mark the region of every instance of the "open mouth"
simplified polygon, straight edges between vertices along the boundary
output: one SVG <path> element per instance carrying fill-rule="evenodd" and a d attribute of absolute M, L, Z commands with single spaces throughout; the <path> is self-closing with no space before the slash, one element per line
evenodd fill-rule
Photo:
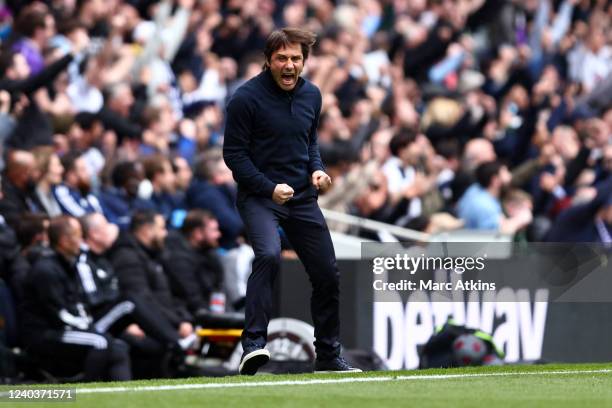
<path fill-rule="evenodd" d="M 293 83 L 295 79 L 295 74 L 293 73 L 282 73 L 281 76 L 281 80 L 283 84 L 289 85 Z"/>

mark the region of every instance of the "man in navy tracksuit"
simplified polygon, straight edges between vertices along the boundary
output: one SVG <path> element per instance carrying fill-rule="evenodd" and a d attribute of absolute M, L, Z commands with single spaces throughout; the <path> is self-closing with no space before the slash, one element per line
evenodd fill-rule
<path fill-rule="evenodd" d="M 352 368 L 340 355 L 339 328 L 339 276 L 333 247 L 328 228 L 317 203 L 318 190 L 327 190 L 332 181 L 324 171 L 317 143 L 317 128 L 321 106 L 321 95 L 317 86 L 299 77 L 316 35 L 303 30 L 286 28 L 272 33 L 268 38 L 264 52 L 266 60 L 263 72 L 240 87 L 232 97 L 227 108 L 227 120 L 224 142 L 224 158 L 238 184 L 237 204 L 255 253 L 252 271 L 247 284 L 245 328 L 242 337 L 243 355 L 239 370 L 241 374 L 252 375 L 269 360 L 269 352 L 264 349 L 267 337 L 267 328 L 271 312 L 273 283 L 279 269 L 281 248 L 278 228 L 280 224 L 303 263 L 313 286 L 311 311 L 315 327 L 315 345 L 317 356 L 315 371 L 353 372 L 361 370 Z"/>

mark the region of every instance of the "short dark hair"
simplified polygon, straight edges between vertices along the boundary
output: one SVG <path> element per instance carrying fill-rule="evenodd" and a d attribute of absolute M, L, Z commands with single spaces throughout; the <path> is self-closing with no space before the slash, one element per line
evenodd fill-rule
<path fill-rule="evenodd" d="M 205 225 L 209 220 L 216 219 L 209 211 L 201 209 L 195 209 L 189 211 L 186 216 L 181 227 L 181 232 L 184 236 L 189 237 L 195 229 L 199 228 Z"/>
<path fill-rule="evenodd" d="M 398 156 L 400 150 L 413 143 L 416 141 L 416 133 L 414 130 L 407 128 L 401 128 L 392 138 L 389 144 L 390 151 L 393 156 Z"/>
<path fill-rule="evenodd" d="M 495 161 L 491 161 L 480 164 L 477 168 L 475 174 L 478 184 L 484 188 L 488 188 L 489 187 L 494 176 L 498 174 L 503 165 L 499 162 Z"/>
<path fill-rule="evenodd" d="M 26 37 L 32 37 L 37 29 L 42 28 L 46 28 L 46 18 L 48 14 L 38 9 L 31 7 L 27 8 L 24 8 L 19 14 L 15 23 L 15 31 L 16 31 Z"/>
<path fill-rule="evenodd" d="M 67 173 L 74 170 L 76 161 L 82 156 L 82 153 L 78 151 L 70 151 L 62 156 L 61 158 L 61 162 L 64 169 L 65 173 Z"/>
<path fill-rule="evenodd" d="M 22 248 L 26 248 L 33 244 L 33 240 L 37 235 L 45 232 L 45 221 L 50 218 L 45 214 L 33 213 L 25 213 L 20 216 L 15 232 L 19 243 Z"/>
<path fill-rule="evenodd" d="M 143 210 L 138 210 L 134 212 L 131 218 L 130 227 L 130 232 L 134 233 L 138 231 L 143 227 L 147 225 L 151 225 L 155 223 L 155 219 L 160 214 L 151 209 L 145 209 Z"/>
<path fill-rule="evenodd" d="M 145 158 L 142 162 L 145 174 L 145 178 L 152 181 L 157 174 L 164 173 L 165 169 L 164 167 L 164 163 L 169 162 L 169 159 L 165 156 L 161 154 L 155 154 Z"/>
<path fill-rule="evenodd" d="M 215 174 L 219 162 L 223 160 L 222 151 L 219 149 L 212 148 L 202 153 L 197 156 L 194 163 L 193 168 L 194 177 L 201 180 L 211 180 Z"/>
<path fill-rule="evenodd" d="M 310 31 L 292 27 L 286 27 L 279 30 L 273 31 L 267 38 L 264 50 L 264 54 L 266 62 L 269 62 L 273 53 L 282 48 L 294 43 L 300 43 L 304 60 L 308 58 L 310 52 L 312 47 L 316 41 L 316 34 Z M 264 64 L 264 69 L 268 67 Z"/>
<path fill-rule="evenodd" d="M 78 112 L 75 117 L 75 122 L 78 126 L 84 130 L 89 131 L 93 128 L 96 122 L 100 122 L 100 120 L 96 114 L 89 112 Z"/>
<path fill-rule="evenodd" d="M 51 219 L 49 224 L 48 231 L 49 243 L 52 248 L 56 248 L 63 237 L 70 235 L 73 233 L 71 225 L 71 220 L 76 220 L 73 216 L 63 215 Z"/>
<path fill-rule="evenodd" d="M 161 113 L 161 109 L 157 107 L 153 106 L 146 106 L 142 112 L 140 124 L 145 128 L 148 128 L 155 123 L 159 121 L 159 118 Z"/>
<path fill-rule="evenodd" d="M 137 163 L 133 161 L 126 160 L 118 163 L 114 166 L 111 172 L 111 181 L 113 186 L 118 187 L 124 187 L 129 179 L 134 176 L 137 171 Z"/>

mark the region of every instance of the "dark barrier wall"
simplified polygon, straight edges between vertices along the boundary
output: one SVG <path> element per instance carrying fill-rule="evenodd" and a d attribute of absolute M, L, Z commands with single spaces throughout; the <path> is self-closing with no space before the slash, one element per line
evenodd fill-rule
<path fill-rule="evenodd" d="M 534 291 L 500 288 L 485 302 L 435 302 L 427 294 L 393 302 L 373 302 L 372 275 L 363 261 L 338 261 L 341 272 L 341 337 L 345 347 L 375 350 L 388 364 L 391 369 L 414 368 L 418 365 L 418 349 L 429 337 L 436 326 L 444 323 L 449 316 L 470 327 L 478 327 L 493 334 L 497 344 L 504 348 L 509 362 L 542 360 L 552 362 L 597 362 L 612 361 L 612 304 L 603 302 L 593 303 L 580 302 L 566 303 L 551 301 L 552 295 L 545 289 Z M 284 261 L 276 286 L 276 316 L 296 318 L 312 324 L 310 313 L 310 285 L 306 274 L 298 261 Z"/>

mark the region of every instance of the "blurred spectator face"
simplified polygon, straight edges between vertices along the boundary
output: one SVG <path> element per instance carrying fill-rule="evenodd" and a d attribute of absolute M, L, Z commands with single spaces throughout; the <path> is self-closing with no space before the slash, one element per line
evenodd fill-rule
<path fill-rule="evenodd" d="M 75 122 L 70 128 L 67 134 L 69 143 L 72 146 L 76 149 L 80 149 L 83 144 L 83 129 Z"/>
<path fill-rule="evenodd" d="M 233 178 L 231 170 L 226 165 L 224 160 L 218 160 L 215 165 L 215 167 L 212 180 L 213 184 L 220 185 L 225 184 L 229 184 L 233 183 Z"/>
<path fill-rule="evenodd" d="M 283 17 L 284 21 L 287 26 L 292 26 L 296 27 L 301 26 L 304 24 L 306 13 L 305 5 L 299 2 L 295 2 L 286 6 L 283 11 Z"/>
<path fill-rule="evenodd" d="M 39 182 L 45 183 L 50 186 L 56 185 L 62 182 L 62 176 L 64 172 L 64 168 L 58 156 L 50 146 L 41 146 L 34 149 L 32 152 L 35 158 L 37 172 L 40 173 Z"/>
<path fill-rule="evenodd" d="M 304 60 L 300 43 L 292 43 L 287 46 L 273 52 L 268 62 L 269 68 L 273 78 L 280 88 L 286 91 L 290 91 L 296 86 L 298 78 L 304 67 Z"/>
<path fill-rule="evenodd" d="M 513 217 L 517 215 L 521 212 L 525 210 L 531 211 L 533 208 L 531 197 L 526 193 L 520 190 L 512 190 L 506 194 L 503 201 L 503 205 L 505 212 L 509 217 Z"/>
<path fill-rule="evenodd" d="M 321 122 L 320 127 L 319 136 L 322 142 L 331 142 L 335 139 L 341 139 L 345 140 L 350 138 L 351 135 L 344 119 L 341 114 L 340 109 L 336 106 L 334 106 L 329 109 Z"/>
<path fill-rule="evenodd" d="M 385 205 L 388 197 L 388 193 L 387 180 L 384 174 L 381 170 L 378 170 L 373 176 L 365 192 L 356 199 L 355 203 L 361 215 L 368 216 Z"/>
<path fill-rule="evenodd" d="M 161 250 L 164 248 L 164 244 L 167 234 L 166 224 L 163 216 L 158 214 L 155 218 L 155 222 L 151 226 L 151 233 L 152 237 L 151 244 L 152 248 L 157 250 Z"/>
<path fill-rule="evenodd" d="M 148 128 L 159 136 L 167 136 L 174 130 L 177 125 L 177 121 L 173 110 L 167 98 L 163 97 L 159 97 L 151 107 L 151 115 L 154 115 L 151 122 L 149 123 Z"/>
<path fill-rule="evenodd" d="M 88 194 L 91 190 L 91 175 L 88 168 L 84 158 L 80 157 L 74 161 L 74 169 L 69 173 L 73 173 L 66 177 L 68 182 L 74 186 L 83 194 Z"/>
<path fill-rule="evenodd" d="M 610 130 L 606 122 L 598 118 L 590 119 L 587 125 L 588 136 L 592 142 L 594 147 L 602 148 L 607 145 L 612 139 L 612 135 L 610 135 Z"/>
<path fill-rule="evenodd" d="M 419 143 L 415 141 L 415 142 L 409 144 L 398 152 L 398 155 L 402 162 L 413 166 L 419 164 L 419 161 L 423 152 L 423 148 Z"/>
<path fill-rule="evenodd" d="M 56 185 L 61 183 L 64 170 L 58 155 L 54 154 L 50 156 L 48 168 L 43 173 L 43 177 L 52 185 Z"/>
<path fill-rule="evenodd" d="M 163 172 L 156 177 L 159 177 L 161 190 L 165 192 L 173 192 L 175 188 L 175 175 L 172 169 L 170 162 L 166 159 L 163 164 Z"/>
<path fill-rule="evenodd" d="M 476 168 L 481 164 L 489 161 L 493 161 L 497 159 L 494 148 L 491 142 L 485 139 L 480 138 L 476 139 L 472 139 L 466 144 L 464 154 L 464 164 L 468 171 Z"/>
<path fill-rule="evenodd" d="M 109 104 L 110 108 L 114 111 L 125 117 L 129 116 L 131 108 L 134 102 L 134 97 L 130 86 L 126 83 L 121 83 L 112 88 Z"/>
<path fill-rule="evenodd" d="M 175 183 L 176 189 L 184 191 L 188 188 L 191 182 L 192 176 L 193 178 L 193 173 L 189 164 L 185 158 L 181 157 L 176 157 L 174 160 L 174 165 L 176 169 L 175 174 Z"/>
<path fill-rule="evenodd" d="M 81 9 L 82 13 L 85 13 L 94 18 L 95 21 L 102 19 L 109 14 L 110 8 L 108 4 L 103 0 L 85 0 Z"/>
<path fill-rule="evenodd" d="M 113 245 L 117 238 L 119 233 L 119 230 L 117 226 L 108 222 L 104 215 L 98 213 L 94 213 L 87 216 L 88 230 L 86 240 L 86 242 L 90 247 L 95 248 L 102 252 L 106 251 Z"/>
<path fill-rule="evenodd" d="M 49 224 L 49 220 L 46 215 L 29 213 L 26 213 L 21 216 L 18 224 L 15 230 L 18 240 L 24 254 L 27 254 L 30 248 L 34 246 L 48 246 L 49 241 L 47 231 Z"/>
<path fill-rule="evenodd" d="M 577 134 L 571 127 L 565 126 L 559 126 L 553 131 L 552 142 L 556 150 L 565 161 L 570 161 L 576 157 L 580 149 L 580 143 Z"/>
<path fill-rule="evenodd" d="M 51 14 L 48 14 L 45 18 L 45 26 L 43 34 L 44 41 L 45 43 L 50 39 L 56 34 L 56 29 L 55 20 Z"/>
<path fill-rule="evenodd" d="M 86 150 L 94 145 L 97 141 L 101 140 L 104 129 L 102 124 L 99 120 L 95 120 L 90 129 L 86 130 L 82 128 L 75 122 L 69 131 L 68 136 L 71 147 L 77 150 Z"/>
<path fill-rule="evenodd" d="M 83 75 L 88 84 L 99 89 L 103 87 L 101 72 L 101 68 L 99 60 L 96 58 L 89 58 L 86 69 Z"/>
<path fill-rule="evenodd" d="M 598 27 L 591 29 L 587 41 L 588 46 L 593 52 L 597 53 L 601 48 L 605 46 L 606 40 L 604 31 Z"/>
<path fill-rule="evenodd" d="M 380 163 L 384 163 L 391 155 L 389 148 L 389 143 L 392 137 L 392 132 L 389 130 L 382 130 L 375 133 L 372 137 L 371 143 L 372 157 L 375 160 Z"/>
<path fill-rule="evenodd" d="M 160 112 L 160 123 L 161 127 L 160 131 L 164 133 L 169 133 L 173 131 L 176 127 L 177 123 L 174 112 L 172 108 L 168 102 L 165 102 Z"/>
<path fill-rule="evenodd" d="M 70 217 L 68 223 L 69 223 L 69 227 L 66 232 L 59 240 L 55 249 L 64 254 L 73 257 L 79 256 L 82 240 L 82 230 L 79 222 L 74 218 Z"/>
<path fill-rule="evenodd" d="M 220 59 L 220 70 L 224 80 L 226 83 L 235 79 L 236 79 L 238 72 L 238 65 L 234 59 L 229 57 L 225 57 Z"/>
<path fill-rule="evenodd" d="M 26 190 L 33 189 L 38 180 L 39 173 L 36 167 L 35 159 L 33 154 L 27 151 L 22 151 L 18 150 L 9 154 L 9 158 L 7 164 L 6 174 L 8 179 L 18 188 L 22 190 Z"/>
<path fill-rule="evenodd" d="M 221 233 L 219 229 L 219 225 L 216 219 L 212 218 L 205 221 L 203 228 L 203 239 L 202 244 L 203 242 L 204 247 L 211 248 L 215 248 L 219 246 L 219 242 L 218 242 L 221 237 Z"/>
<path fill-rule="evenodd" d="M 529 97 L 527 91 L 524 87 L 519 85 L 515 85 L 510 91 L 508 101 L 516 104 L 521 111 L 527 108 L 529 103 Z M 552 68 L 548 68 L 543 75 L 542 81 L 546 80 L 548 84 L 548 82 L 554 82 L 553 79 L 556 75 L 556 71 Z"/>
<path fill-rule="evenodd" d="M 141 163 L 137 162 L 132 166 L 130 166 L 128 173 L 126 176 L 124 185 L 122 186 L 130 197 L 136 197 L 138 194 L 138 189 L 141 182 L 144 178 L 144 171 Z"/>

